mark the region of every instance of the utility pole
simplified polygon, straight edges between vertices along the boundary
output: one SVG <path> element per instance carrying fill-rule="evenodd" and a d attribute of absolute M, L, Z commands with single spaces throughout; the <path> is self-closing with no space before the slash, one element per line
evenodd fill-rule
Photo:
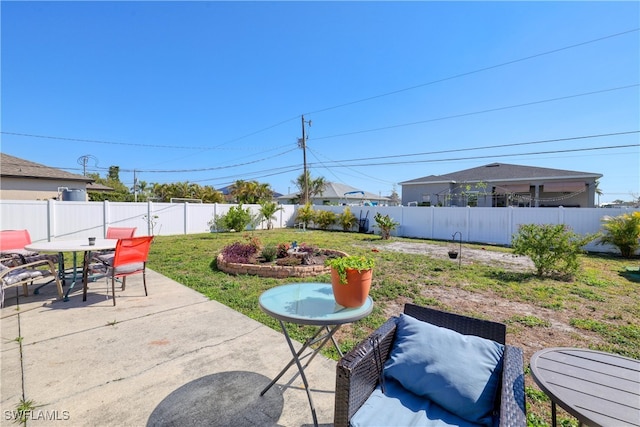
<path fill-rule="evenodd" d="M 307 140 L 305 129 L 305 124 L 304 115 L 301 116 L 302 132 L 302 137 L 299 141 L 299 145 L 303 152 L 303 162 L 304 196 L 303 202 L 305 204 L 309 202 L 309 187 L 307 166 L 306 155 L 306 138 Z M 311 121 L 308 121 L 309 126 L 311 126 Z"/>
<path fill-rule="evenodd" d="M 138 182 L 137 184 L 136 170 L 134 168 L 133 172 L 134 180 L 134 184 L 133 188 L 134 192 L 134 202 L 137 202 Z"/>

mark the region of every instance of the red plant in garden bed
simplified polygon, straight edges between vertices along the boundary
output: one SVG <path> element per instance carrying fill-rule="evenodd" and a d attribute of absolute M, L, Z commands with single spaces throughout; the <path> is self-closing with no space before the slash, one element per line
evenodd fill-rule
<path fill-rule="evenodd" d="M 233 263 L 254 264 L 257 257 L 258 253 L 258 247 L 254 244 L 249 243 L 247 244 L 239 242 L 236 242 L 231 244 L 224 247 L 222 251 L 223 256 L 225 261 Z"/>

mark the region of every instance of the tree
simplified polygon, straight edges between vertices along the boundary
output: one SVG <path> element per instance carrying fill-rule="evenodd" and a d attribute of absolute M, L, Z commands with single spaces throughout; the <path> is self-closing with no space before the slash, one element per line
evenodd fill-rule
<path fill-rule="evenodd" d="M 315 196 L 323 194 L 325 187 L 327 183 L 324 177 L 312 178 L 309 171 L 307 169 L 306 173 L 308 188 L 309 199 L 313 198 Z M 305 204 L 311 201 L 310 200 L 305 200 L 305 173 L 302 173 L 296 180 L 291 182 L 300 190 L 299 200 L 301 204 Z"/>
<path fill-rule="evenodd" d="M 391 206 L 392 205 L 400 205 L 401 203 L 400 197 L 397 192 L 395 184 L 394 185 L 392 191 L 389 197 Z"/>
<path fill-rule="evenodd" d="M 278 205 L 276 202 L 270 201 L 264 201 L 260 203 L 260 209 L 259 213 L 261 217 L 261 220 L 265 220 L 267 223 L 267 230 L 272 229 L 273 225 L 272 221 L 275 217 L 275 213 L 283 210 L 283 207 Z"/>
<path fill-rule="evenodd" d="M 267 201 L 273 199 L 273 191 L 269 184 L 263 183 L 262 184 L 257 181 L 251 181 L 237 180 L 231 187 L 230 192 L 233 197 L 235 197 L 237 203 L 257 204 L 263 201 Z"/>
<path fill-rule="evenodd" d="M 119 166 L 110 166 L 107 178 L 103 178 L 97 173 L 90 173 L 86 175 L 95 181 L 95 182 L 109 187 L 114 190 L 111 192 L 96 192 L 92 191 L 88 192 L 89 200 L 92 201 L 102 201 L 106 200 L 113 201 L 133 201 L 133 196 L 130 192 L 128 187 L 119 180 Z"/>
<path fill-rule="evenodd" d="M 119 181 L 119 166 L 110 166 L 108 170 L 107 180 Z"/>
<path fill-rule="evenodd" d="M 220 203 L 224 201 L 223 195 L 210 186 L 205 186 L 203 187 L 195 183 L 191 183 L 184 181 L 186 182 L 181 182 L 168 184 L 164 183 L 163 184 L 155 183 L 152 186 L 152 193 L 157 200 L 163 202 L 168 202 L 173 198 L 179 198 L 198 199 L 206 203 Z"/>

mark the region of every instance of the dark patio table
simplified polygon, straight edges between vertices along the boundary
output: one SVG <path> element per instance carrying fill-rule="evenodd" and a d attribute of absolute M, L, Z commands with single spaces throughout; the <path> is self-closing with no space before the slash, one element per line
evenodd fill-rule
<path fill-rule="evenodd" d="M 556 427 L 556 403 L 584 424 L 591 426 L 640 426 L 640 360 L 633 359 L 614 354 L 579 348 L 549 348 L 537 352 L 532 356 L 530 365 L 533 378 L 540 388 L 552 399 L 552 424 Z"/>

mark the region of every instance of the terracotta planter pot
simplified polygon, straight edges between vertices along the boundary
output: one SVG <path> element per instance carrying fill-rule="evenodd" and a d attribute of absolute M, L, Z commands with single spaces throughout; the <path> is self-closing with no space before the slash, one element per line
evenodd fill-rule
<path fill-rule="evenodd" d="M 332 268 L 331 273 L 333 291 L 336 302 L 343 307 L 359 307 L 364 304 L 369 294 L 372 280 L 372 270 L 364 270 L 360 272 L 357 270 L 347 269 L 347 284 L 340 283 L 340 279 L 336 270 Z"/>

